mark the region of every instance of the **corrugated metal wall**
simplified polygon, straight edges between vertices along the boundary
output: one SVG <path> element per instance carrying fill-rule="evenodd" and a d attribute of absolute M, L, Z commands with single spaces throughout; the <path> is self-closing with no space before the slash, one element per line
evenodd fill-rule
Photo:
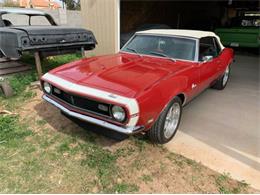
<path fill-rule="evenodd" d="M 88 55 L 112 54 L 118 51 L 119 49 L 119 11 L 119 0 L 81 0 L 81 4 L 83 23 L 84 27 L 93 31 L 95 35 L 98 42 L 97 48 Z"/>

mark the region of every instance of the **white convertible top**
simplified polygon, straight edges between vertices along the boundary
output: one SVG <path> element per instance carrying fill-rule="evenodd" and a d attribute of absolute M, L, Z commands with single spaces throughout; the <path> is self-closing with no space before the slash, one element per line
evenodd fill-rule
<path fill-rule="evenodd" d="M 181 36 L 195 38 L 199 39 L 205 37 L 209 36 L 214 37 L 216 37 L 222 49 L 225 47 L 221 44 L 220 39 L 214 32 L 207 31 L 191 30 L 172 29 L 155 29 L 157 30 L 152 30 L 140 31 L 135 34 L 140 34 L 163 35 Z"/>
<path fill-rule="evenodd" d="M 212 32 L 208 31 L 189 30 L 172 29 L 158 29 L 154 30 L 148 30 L 136 32 L 139 34 L 155 34 L 168 35 L 185 36 L 189 37 L 200 38 L 209 36 L 213 36 L 216 37 L 216 34 Z"/>

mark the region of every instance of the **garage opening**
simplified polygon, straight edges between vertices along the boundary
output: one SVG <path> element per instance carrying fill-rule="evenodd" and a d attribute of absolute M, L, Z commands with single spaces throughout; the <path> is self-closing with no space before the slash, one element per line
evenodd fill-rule
<path fill-rule="evenodd" d="M 136 31 L 151 29 L 187 29 L 202 30 L 215 31 L 215 28 L 227 26 L 233 16 L 234 17 L 244 11 L 257 11 L 258 7 L 258 1 L 235 1 L 231 0 L 221 1 L 160 1 L 140 1 L 120 0 L 120 47 L 122 47 Z"/>

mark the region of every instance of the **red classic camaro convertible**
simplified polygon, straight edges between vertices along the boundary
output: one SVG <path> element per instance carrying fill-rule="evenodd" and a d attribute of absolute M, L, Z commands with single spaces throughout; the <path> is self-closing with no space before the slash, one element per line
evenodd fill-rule
<path fill-rule="evenodd" d="M 232 63 L 234 55 L 232 49 L 223 47 L 218 36 L 211 32 L 184 30 L 149 30 L 147 31 L 137 32 L 126 44 L 119 53 L 112 55 L 93 57 L 81 60 L 64 65 L 53 70 L 43 76 L 41 81 L 44 92 L 43 98 L 48 102 L 59 108 L 64 114 L 73 117 L 108 128 L 115 131 L 127 134 L 132 134 L 140 132 L 146 132 L 152 141 L 158 143 L 165 143 L 172 139 L 178 128 L 181 119 L 182 107 L 189 102 L 193 98 L 208 87 L 212 87 L 219 90 L 224 89 L 227 84 L 230 73 L 230 64 Z"/>

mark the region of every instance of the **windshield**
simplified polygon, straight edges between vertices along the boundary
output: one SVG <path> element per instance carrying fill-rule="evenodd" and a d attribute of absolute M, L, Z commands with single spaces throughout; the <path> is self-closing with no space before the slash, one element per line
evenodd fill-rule
<path fill-rule="evenodd" d="M 175 37 L 162 36 L 152 35 L 135 35 L 135 37 L 121 49 L 123 51 L 140 54 L 165 57 L 176 59 L 180 59 L 194 61 L 196 48 L 196 42 L 194 39 Z"/>

